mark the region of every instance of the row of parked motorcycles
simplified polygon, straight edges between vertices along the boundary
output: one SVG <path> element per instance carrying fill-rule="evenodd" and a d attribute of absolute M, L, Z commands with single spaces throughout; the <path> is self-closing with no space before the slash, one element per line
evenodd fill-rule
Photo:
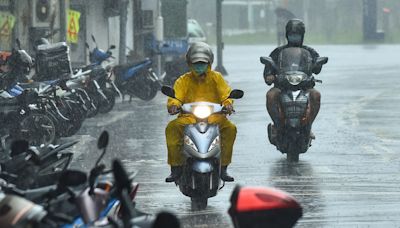
<path fill-rule="evenodd" d="M 153 62 L 149 59 L 123 65 L 113 66 L 112 45 L 106 51 L 99 49 L 94 36 L 91 37 L 95 46 L 91 51 L 88 42 L 86 46 L 89 50 L 89 56 L 90 64 L 73 70 L 70 65 L 69 48 L 64 42 L 54 44 L 46 43 L 37 46 L 35 60 L 24 50 L 22 50 L 19 41 L 5 62 L 3 73 L 0 77 L 0 121 L 1 125 L 0 132 L 2 148 L 6 150 L 12 141 L 18 139 L 25 139 L 29 141 L 30 145 L 45 146 L 55 142 L 58 138 L 72 136 L 78 132 L 86 118 L 92 118 L 99 114 L 109 113 L 113 108 L 117 97 L 123 98 L 127 95 L 147 101 L 153 99 L 161 87 L 160 80 L 151 67 Z M 34 82 L 26 78 L 35 68 Z"/>
<path fill-rule="evenodd" d="M 105 131 L 100 135 L 97 144 L 100 153 L 91 170 L 87 172 L 68 168 L 72 158 L 71 147 L 78 142 L 74 141 L 52 147 L 40 148 L 30 146 L 27 141 L 15 141 L 12 145 L 10 155 L 7 160 L 0 161 L 0 226 L 5 228 L 12 227 L 61 227 L 66 228 L 71 227 L 160 228 L 177 228 L 181 227 L 179 220 L 175 215 L 169 212 L 160 212 L 154 215 L 141 211 L 137 205 L 136 199 L 138 192 L 139 184 L 134 182 L 135 172 L 128 172 L 119 160 L 114 160 L 109 168 L 101 161 L 106 153 L 110 135 Z M 231 217 L 235 228 L 277 227 L 286 228 L 293 227 L 302 215 L 302 207 L 292 196 L 278 190 L 269 188 L 258 188 L 237 186 L 232 193 L 230 200 L 231 204 L 228 213 Z"/>
<path fill-rule="evenodd" d="M 113 161 L 112 166 L 107 168 L 101 161 L 106 152 L 109 134 L 103 131 L 98 141 L 98 148 L 101 152 L 89 173 L 68 168 L 73 154 L 69 149 L 77 142 L 75 141 L 52 147 L 40 148 L 29 146 L 28 141 L 15 141 L 12 145 L 9 158 L 0 163 L 1 170 L 0 175 L 0 227 L 87 227 L 91 226 L 112 227 L 152 227 L 156 217 L 137 210 L 135 206 L 135 198 L 138 188 L 138 184 L 133 182 L 135 173 L 129 174 L 118 160 Z"/>

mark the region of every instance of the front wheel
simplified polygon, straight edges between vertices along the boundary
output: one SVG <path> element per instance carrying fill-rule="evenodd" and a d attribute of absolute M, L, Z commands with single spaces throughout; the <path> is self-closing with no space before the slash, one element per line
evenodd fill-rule
<path fill-rule="evenodd" d="M 208 202 L 208 198 L 202 197 L 192 197 L 191 200 L 191 207 L 193 211 L 202 210 L 206 209 Z"/>
<path fill-rule="evenodd" d="M 287 156 L 287 161 L 290 162 L 298 162 L 299 160 L 299 154 L 300 154 L 298 149 L 298 145 L 294 144 L 296 143 L 290 143 L 288 147 L 288 151 L 286 152 Z"/>
<path fill-rule="evenodd" d="M 48 145 L 54 142 L 56 138 L 56 128 L 53 120 L 46 115 L 42 113 L 38 112 L 31 112 L 23 117 L 20 123 L 20 137 L 27 140 L 31 145 L 37 146 L 44 145 Z"/>
<path fill-rule="evenodd" d="M 294 153 L 290 152 L 288 153 L 287 154 L 287 161 L 290 162 L 298 162 L 299 160 L 299 155 L 298 153 Z"/>

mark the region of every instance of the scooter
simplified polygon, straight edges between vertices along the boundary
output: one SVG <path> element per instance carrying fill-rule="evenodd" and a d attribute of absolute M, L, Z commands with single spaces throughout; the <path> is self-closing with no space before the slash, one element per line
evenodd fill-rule
<path fill-rule="evenodd" d="M 91 51 L 88 43 L 86 43 L 86 46 L 89 51 L 89 56 L 90 64 L 82 69 L 85 71 L 90 70 L 90 78 L 93 82 L 87 86 L 89 94 L 93 94 L 92 96 L 95 102 L 98 107 L 100 113 L 106 113 L 112 110 L 115 104 L 115 101 L 117 93 L 122 99 L 122 94 L 114 82 L 111 78 L 111 68 L 112 62 L 108 64 L 103 64 L 108 60 L 113 58 L 111 50 L 116 49 L 115 45 L 111 45 L 106 51 L 99 49 L 96 40 L 92 34 L 92 40 L 95 44 L 95 48 Z"/>
<path fill-rule="evenodd" d="M 261 57 L 260 60 L 270 72 L 278 72 L 274 84 L 281 89 L 280 106 L 283 116 L 283 125 L 277 136 L 273 138 L 272 128 L 271 123 L 268 127 L 268 136 L 270 143 L 276 146 L 279 151 L 286 153 L 288 162 L 298 162 L 300 153 L 305 153 L 311 145 L 311 139 L 310 134 L 312 125 L 308 124 L 303 124 L 301 120 L 305 118 L 306 112 L 310 109 L 309 94 L 306 90 L 322 80 L 316 80 L 312 74 L 314 67 L 321 67 L 328 62 L 328 57 L 320 57 L 314 62 L 312 61 L 311 54 L 305 49 L 297 47 L 289 47 L 280 52 L 279 63 L 275 63 L 270 57 Z"/>
<path fill-rule="evenodd" d="M 1 161 L 0 164 L 0 178 L 1 178 L 21 189 L 36 188 L 52 185 L 59 178 L 60 174 L 68 168 L 73 156 L 73 152 L 65 150 L 76 144 L 79 141 L 74 141 L 62 144 L 63 145 L 51 145 L 39 148 L 33 146 L 29 147 L 29 142 L 22 140 L 18 140 L 13 142 L 8 158 Z"/>
<path fill-rule="evenodd" d="M 184 130 L 184 146 L 182 152 L 185 156 L 182 174 L 175 183 L 179 186 L 181 192 L 185 195 L 191 198 L 192 205 L 192 209 L 197 210 L 201 210 L 207 207 L 208 198 L 216 196 L 221 184 L 220 176 L 221 164 L 221 150 L 219 129 L 218 125 L 208 123 L 208 117 L 213 114 L 221 114 L 226 113 L 222 105 L 208 102 L 184 103 L 181 108 L 181 112 L 194 115 L 197 121 L 195 124 L 187 125 Z M 163 86 L 161 90 L 164 95 L 176 99 L 175 92 L 171 87 Z M 244 92 L 240 90 L 232 90 L 228 99 L 239 99 L 243 97 Z"/>
<path fill-rule="evenodd" d="M 161 87 L 162 85 L 160 80 L 153 70 L 152 67 L 153 62 L 147 57 L 145 60 L 138 62 L 115 66 L 113 69 L 113 73 L 115 76 L 115 82 L 117 86 L 121 91 L 123 95 L 130 95 L 130 101 L 133 96 L 146 101 L 152 100 L 156 96 L 157 92 Z"/>

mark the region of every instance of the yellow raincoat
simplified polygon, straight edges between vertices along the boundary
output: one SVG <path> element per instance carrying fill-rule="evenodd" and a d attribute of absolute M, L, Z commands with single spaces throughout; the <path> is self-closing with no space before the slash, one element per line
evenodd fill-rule
<path fill-rule="evenodd" d="M 224 105 L 232 104 L 234 102 L 230 99 L 225 99 L 229 96 L 231 89 L 220 73 L 213 71 L 209 68 L 205 77 L 200 78 L 192 72 L 187 73 L 178 78 L 174 85 L 175 95 L 179 100 L 171 98 L 168 99 L 168 108 L 174 105 L 179 107 L 183 104 L 179 101 L 186 103 L 198 102 L 200 101 L 216 103 L 221 103 Z M 168 151 L 168 164 L 172 166 L 179 166 L 183 164 L 184 160 L 184 156 L 182 155 L 183 137 L 183 133 L 185 125 L 197 123 L 194 116 L 190 114 L 180 114 L 177 119 L 174 120 L 169 123 L 166 129 L 166 136 Z M 227 119 L 225 115 L 219 114 L 214 114 L 208 118 L 209 123 L 214 124 L 218 124 L 220 129 L 221 147 L 221 160 L 222 166 L 228 166 L 231 162 L 233 146 L 236 136 L 236 126 Z"/>

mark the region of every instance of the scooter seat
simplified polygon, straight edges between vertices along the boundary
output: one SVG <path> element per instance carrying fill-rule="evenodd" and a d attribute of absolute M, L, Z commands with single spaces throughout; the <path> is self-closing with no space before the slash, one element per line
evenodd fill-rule
<path fill-rule="evenodd" d="M 115 66 L 114 69 L 114 71 L 116 75 L 120 75 L 127 71 L 127 70 L 131 68 L 145 63 L 151 60 L 148 58 L 145 59 L 140 61 L 138 61 L 132 62 Z"/>
<path fill-rule="evenodd" d="M 29 89 L 38 88 L 42 86 L 49 85 L 56 85 L 59 81 L 60 83 L 60 79 L 55 79 L 57 80 L 52 80 L 39 82 L 25 83 L 19 83 L 18 85 L 25 89 Z"/>

